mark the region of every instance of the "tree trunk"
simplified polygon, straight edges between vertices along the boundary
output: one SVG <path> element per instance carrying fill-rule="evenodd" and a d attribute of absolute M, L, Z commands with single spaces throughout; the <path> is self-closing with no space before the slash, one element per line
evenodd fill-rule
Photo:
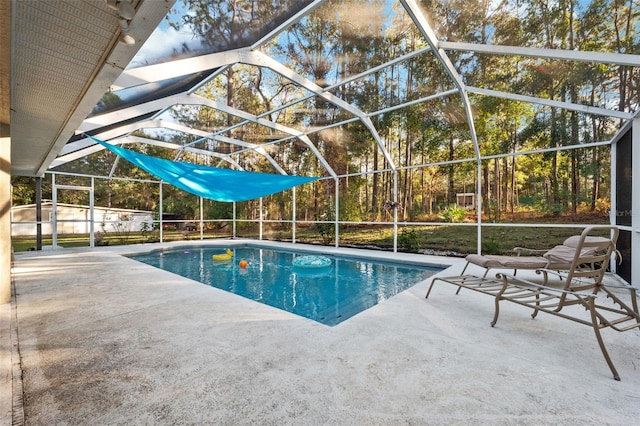
<path fill-rule="evenodd" d="M 448 189 L 447 200 L 449 205 L 455 204 L 454 168 L 454 164 L 450 164 L 446 167 L 448 167 Z M 454 139 L 452 134 L 449 139 L 449 153 L 448 158 L 451 162 L 454 158 Z"/>
<path fill-rule="evenodd" d="M 505 211 L 508 209 L 509 203 L 509 195 L 510 191 L 508 186 L 510 182 L 509 172 L 508 165 L 508 159 L 503 157 L 502 161 L 503 165 L 502 184 L 502 198 L 501 205 L 504 207 Z"/>
<path fill-rule="evenodd" d="M 592 183 L 592 189 L 590 211 L 592 212 L 596 211 L 597 201 L 599 199 L 600 185 L 600 168 L 601 166 L 599 156 L 599 148 L 594 146 L 593 151 L 593 167 L 594 173 Z"/>
<path fill-rule="evenodd" d="M 493 197 L 494 204 L 493 208 L 494 212 L 494 221 L 499 221 L 501 211 L 500 200 L 501 202 L 500 193 L 500 173 L 498 159 L 494 159 L 493 163 L 494 165 L 494 180 L 493 189 L 494 193 L 492 199 Z"/>
<path fill-rule="evenodd" d="M 483 175 L 482 187 L 483 207 L 485 214 L 489 214 L 490 205 L 489 207 L 490 194 L 489 190 L 490 186 L 489 179 L 489 167 L 488 163 L 484 163 L 482 167 L 482 177 Z"/>
<path fill-rule="evenodd" d="M 375 147 L 373 151 L 373 173 L 371 197 L 371 211 L 374 216 L 374 218 L 378 219 L 379 193 L 378 187 L 379 185 L 379 173 L 377 173 L 379 160 L 378 156 L 379 156 L 377 147 Z"/>
<path fill-rule="evenodd" d="M 557 174 L 558 165 L 557 152 L 553 150 L 551 161 L 551 168 L 549 177 L 551 194 L 551 203 L 554 213 L 558 213 L 556 210 L 556 206 L 560 204 L 559 185 Z M 551 144 L 550 142 L 551 147 L 557 147 L 557 136 L 556 122 L 557 118 L 556 116 L 556 108 L 551 108 Z"/>
<path fill-rule="evenodd" d="M 517 202 L 517 191 L 515 178 L 516 170 L 516 164 L 517 162 L 515 154 L 512 158 L 511 177 L 511 191 L 510 202 L 510 211 L 512 214 L 514 213 L 515 205 Z"/>

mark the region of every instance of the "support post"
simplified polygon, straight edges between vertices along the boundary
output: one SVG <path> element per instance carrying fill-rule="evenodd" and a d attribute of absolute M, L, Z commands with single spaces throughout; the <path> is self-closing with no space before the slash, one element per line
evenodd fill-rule
<path fill-rule="evenodd" d="M 259 202 L 259 240 L 263 240 L 263 199 L 264 198 L 260 197 Z"/>
<path fill-rule="evenodd" d="M 56 249 L 57 245 L 57 195 L 56 176 L 54 172 L 52 175 L 52 205 L 51 218 L 52 240 L 52 249 Z"/>
<path fill-rule="evenodd" d="M 36 192 L 35 194 L 36 198 L 36 250 L 41 252 L 42 248 L 42 177 L 36 177 Z"/>
<path fill-rule="evenodd" d="M 200 197 L 199 201 L 200 201 L 199 205 L 200 215 L 200 240 L 203 240 L 204 238 L 203 231 L 204 233 L 204 225 L 203 206 L 203 197 Z"/>
<path fill-rule="evenodd" d="M 89 228 L 89 234 L 90 248 L 95 248 L 95 236 L 94 232 L 95 230 L 94 223 L 95 219 L 94 200 L 95 185 L 95 181 L 94 177 L 91 177 L 91 182 L 89 198 L 90 198 L 90 205 Z"/>
<path fill-rule="evenodd" d="M 618 203 L 617 191 L 618 189 L 618 177 L 617 173 L 618 161 L 618 140 L 610 145 L 610 174 L 611 172 L 610 181 L 610 199 L 609 220 L 611 225 L 618 225 L 617 221 Z M 610 259 L 609 267 L 612 273 L 617 274 L 617 262 L 614 258 Z"/>
<path fill-rule="evenodd" d="M 295 185 L 292 189 L 292 239 L 292 243 L 296 244 L 296 216 L 297 212 L 296 207 L 296 188 Z"/>
<path fill-rule="evenodd" d="M 13 256 L 12 252 L 11 235 L 11 220 L 10 216 L 11 210 L 11 139 L 8 125 L 4 124 L 0 124 L 0 195 L 0 232 L 0 306 L 11 302 L 11 265 Z"/>
<path fill-rule="evenodd" d="M 477 253 L 480 254 L 482 253 L 482 211 L 483 207 L 482 176 L 482 163 L 478 157 L 477 165 L 476 200 L 477 227 L 476 231 L 477 237 Z"/>
<path fill-rule="evenodd" d="M 393 252 L 397 254 L 398 234 L 398 213 L 397 215 L 398 207 L 397 209 L 398 203 L 398 172 L 394 170 L 393 177 L 393 203 L 394 207 L 393 210 Z"/>
<path fill-rule="evenodd" d="M 159 183 L 159 235 L 160 243 L 164 242 L 163 241 L 163 185 L 161 180 Z"/>
<path fill-rule="evenodd" d="M 632 173 L 632 183 L 631 194 L 632 200 L 631 225 L 632 229 L 631 234 L 631 253 L 632 259 L 635 253 L 636 259 L 640 250 L 640 173 Z M 640 166 L 640 115 L 636 115 L 632 124 L 632 157 L 631 170 L 637 171 Z M 636 261 L 632 261 L 631 265 L 631 284 L 637 286 L 637 282 L 640 278 L 640 262 Z"/>
<path fill-rule="evenodd" d="M 335 238 L 335 248 L 339 247 L 339 180 L 335 177 L 335 195 L 334 193 L 335 201 L 335 211 L 334 216 L 335 220 L 334 224 Z"/>
<path fill-rule="evenodd" d="M 234 200 L 233 205 L 233 210 L 232 227 L 233 229 L 232 236 L 235 240 L 236 236 L 236 203 Z"/>

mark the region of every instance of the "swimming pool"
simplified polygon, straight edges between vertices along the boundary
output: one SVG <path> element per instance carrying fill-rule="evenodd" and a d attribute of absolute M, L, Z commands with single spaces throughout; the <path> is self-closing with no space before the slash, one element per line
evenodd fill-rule
<path fill-rule="evenodd" d="M 366 259 L 323 255 L 323 260 L 330 259 L 329 265 L 316 268 L 293 266 L 295 260 L 311 253 L 299 253 L 271 248 L 244 246 L 230 248 L 233 252 L 231 260 L 214 260 L 212 256 L 223 257 L 225 249 L 217 247 L 192 247 L 132 256 L 136 260 L 217 288 L 263 303 L 330 326 L 335 325 L 385 300 L 442 270 L 438 267 L 381 262 Z M 239 266 L 242 260 L 246 261 L 246 265 Z"/>

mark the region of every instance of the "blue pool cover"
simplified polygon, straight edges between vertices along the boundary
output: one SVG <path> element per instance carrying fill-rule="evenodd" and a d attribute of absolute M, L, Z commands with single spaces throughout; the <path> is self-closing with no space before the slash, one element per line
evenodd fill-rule
<path fill-rule="evenodd" d="M 319 177 L 295 176 L 233 170 L 206 166 L 183 162 L 173 161 L 141 154 L 106 142 L 91 136 L 87 136 L 121 157 L 160 179 L 187 192 L 209 199 L 225 202 L 245 201 L 258 198 L 280 192 L 305 183 L 319 179 Z"/>

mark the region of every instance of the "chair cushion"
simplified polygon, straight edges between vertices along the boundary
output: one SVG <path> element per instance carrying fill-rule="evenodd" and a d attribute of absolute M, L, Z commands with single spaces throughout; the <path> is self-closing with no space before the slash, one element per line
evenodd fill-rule
<path fill-rule="evenodd" d="M 587 236 L 585 239 L 585 243 L 597 243 L 599 247 L 602 247 L 602 249 L 606 249 L 607 244 L 609 244 L 611 240 L 609 238 L 592 236 Z M 576 235 L 567 238 L 563 243 L 564 246 L 573 247 L 577 247 L 580 239 L 580 235 Z"/>
<path fill-rule="evenodd" d="M 470 263 L 486 268 L 522 269 L 537 269 L 546 267 L 548 261 L 544 257 L 538 256 L 511 256 L 487 255 L 469 254 L 465 259 Z"/>
<path fill-rule="evenodd" d="M 576 247 L 567 246 L 563 244 L 554 247 L 545 253 L 543 256 L 546 259 L 551 263 L 556 264 L 563 264 L 570 265 L 576 252 Z M 583 255 L 594 250 L 582 250 Z"/>
<path fill-rule="evenodd" d="M 554 247 L 548 251 L 543 255 L 549 262 L 548 267 L 552 269 L 558 268 L 561 269 L 566 269 L 570 267 L 574 257 L 577 247 L 563 244 Z M 604 249 L 599 246 L 595 247 L 587 247 L 582 249 L 580 253 L 581 258 L 595 255 L 598 251 Z M 603 244 L 605 248 L 609 241 L 605 238 Z M 587 237 L 590 238 L 601 238 L 599 237 Z M 593 241 L 596 242 L 600 241 Z"/>
<path fill-rule="evenodd" d="M 488 269 L 492 268 L 515 269 L 537 269 L 541 268 L 560 269 L 570 269 L 580 238 L 579 234 L 568 238 L 564 241 L 562 245 L 558 245 L 549 250 L 541 256 L 510 256 L 470 254 L 465 258 L 468 262 Z M 586 247 L 581 250 L 581 257 L 595 255 L 598 251 L 606 249 L 610 241 L 608 238 L 601 237 L 587 236 L 584 241 L 589 244 L 597 244 L 593 246 Z"/>

